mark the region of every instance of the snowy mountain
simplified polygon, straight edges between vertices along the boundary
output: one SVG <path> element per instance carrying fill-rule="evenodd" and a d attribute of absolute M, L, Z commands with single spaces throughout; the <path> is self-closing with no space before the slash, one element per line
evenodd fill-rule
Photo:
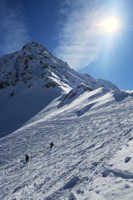
<path fill-rule="evenodd" d="M 133 91 L 124 91 L 120 90 L 113 84 L 104 80 L 96 80 L 88 75 L 83 74 L 79 74 L 72 69 L 64 62 L 50 54 L 45 47 L 36 43 L 28 43 L 20 51 L 0 58 L 0 132 L 1 136 L 0 141 L 0 199 L 5 200 L 106 200 L 132 200 L 133 196 L 133 116 Z M 25 154 L 29 154 L 29 164 L 25 163 Z M 54 143 L 53 149 L 50 150 L 50 142 Z"/>
<path fill-rule="evenodd" d="M 91 89 L 95 89 L 103 86 L 103 87 L 107 85 L 112 88 L 112 84 L 113 85 L 115 90 L 118 89 L 116 86 L 111 83 L 108 82 L 100 79 L 96 80 L 92 77 L 87 74 L 79 74 L 68 66 L 67 63 L 60 60 L 47 51 L 47 49 L 40 44 L 34 42 L 30 43 L 29 43 L 23 47 L 21 51 L 17 52 L 4 56 L 0 58 L 0 90 L 10 87 L 19 85 L 20 88 L 20 84 L 25 86 L 24 88 L 28 87 L 29 88 L 39 83 L 41 84 L 39 84 L 42 88 L 59 87 L 63 90 L 66 91 L 70 90 L 70 88 L 73 88 L 82 82 L 88 84 Z"/>
<path fill-rule="evenodd" d="M 20 84 L 26 87 L 30 88 L 39 83 L 41 87 L 41 88 L 60 87 L 65 90 L 68 88 L 69 89 L 71 85 L 77 84 L 82 81 L 78 73 L 68 67 L 67 63 L 64 62 L 55 57 L 50 53 L 46 50 L 46 48 L 41 45 L 37 43 L 31 42 L 33 43 L 29 43 L 23 47 L 21 51 L 5 56 L 4 56 L 0 59 L 0 63 L 1 69 L 0 68 L 1 75 L 0 79 L 1 77 L 0 88 L 2 89 L 6 88 L 10 86 L 16 86 Z"/>
<path fill-rule="evenodd" d="M 88 75 L 81 75 L 67 65 L 67 63 L 57 58 L 47 51 L 47 49 L 40 44 L 33 42 L 25 45 L 22 49 L 23 50 L 7 55 L 0 58 L 0 106 L 0 124 L 2 124 L 0 131 L 0 135 L 3 136 L 8 134 L 14 131 L 20 127 L 32 117 L 39 112 L 50 103 L 54 99 L 62 94 L 66 94 L 70 92 L 70 90 L 75 88 L 82 83 L 88 85 L 91 89 L 95 89 L 104 85 Z"/>

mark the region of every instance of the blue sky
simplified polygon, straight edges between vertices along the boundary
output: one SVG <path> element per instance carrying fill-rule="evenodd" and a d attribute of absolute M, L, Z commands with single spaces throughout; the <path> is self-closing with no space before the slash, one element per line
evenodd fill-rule
<path fill-rule="evenodd" d="M 133 90 L 133 80 L 132 76 L 133 72 L 133 54 L 132 56 L 133 48 L 133 4 L 132 0 L 0 0 L 0 22 L 1 26 L 0 31 L 0 56 L 19 50 L 28 42 L 34 41 L 43 44 L 48 50 L 59 58 L 68 63 L 70 67 L 75 69 L 76 71 L 89 74 L 95 78 L 103 78 L 112 82 L 117 85 L 120 89 L 129 90 Z M 98 25 L 101 20 L 104 20 L 108 17 L 115 17 L 120 22 L 120 27 L 116 32 L 108 33 L 104 30 L 101 30 Z"/>

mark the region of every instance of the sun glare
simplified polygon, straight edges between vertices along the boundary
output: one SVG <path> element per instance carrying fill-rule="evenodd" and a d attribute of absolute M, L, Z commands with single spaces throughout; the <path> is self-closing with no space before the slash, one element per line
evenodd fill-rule
<path fill-rule="evenodd" d="M 101 21 L 102 22 L 97 25 L 101 28 L 102 31 L 110 33 L 113 33 L 118 31 L 120 27 L 120 24 L 118 20 L 116 19 L 118 18 L 112 17 L 110 18 L 108 18 Z"/>

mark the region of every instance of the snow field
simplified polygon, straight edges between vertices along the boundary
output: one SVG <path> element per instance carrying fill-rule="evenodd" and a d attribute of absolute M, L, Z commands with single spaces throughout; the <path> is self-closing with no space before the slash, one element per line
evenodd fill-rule
<path fill-rule="evenodd" d="M 84 93 L 74 100 L 70 102 L 69 101 L 64 104 L 60 104 L 59 98 L 55 100 L 28 122 L 23 127 L 11 134 L 0 139 L 0 199 L 5 200 L 51 200 L 99 200 L 122 199 L 131 200 L 133 196 L 132 179 L 133 170 L 132 166 L 133 140 L 133 134 L 132 130 L 133 126 L 133 115 L 131 111 L 133 110 L 133 100 L 131 96 L 125 98 L 121 101 L 115 101 L 113 94 L 104 92 L 101 96 L 101 89 Z M 30 162 L 25 165 L 25 156 L 26 152 L 30 157 Z M 50 142 L 56 144 L 50 152 Z M 92 106 L 88 107 L 90 103 Z"/>

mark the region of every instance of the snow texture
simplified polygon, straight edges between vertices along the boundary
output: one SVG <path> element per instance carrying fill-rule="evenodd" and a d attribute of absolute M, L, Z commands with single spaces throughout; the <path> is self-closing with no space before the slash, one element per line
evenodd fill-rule
<path fill-rule="evenodd" d="M 0 68 L 3 72 L 1 78 L 3 87 L 0 91 L 0 114 L 1 126 L 0 131 L 1 135 L 0 142 L 0 199 L 3 200 L 120 200 L 133 200 L 133 160 L 132 156 L 133 152 L 133 91 L 123 91 L 107 86 L 102 87 L 94 84 L 93 87 L 76 72 L 70 68 L 64 63 L 50 54 L 43 46 L 35 43 L 30 43 L 23 47 L 21 52 L 16 52 L 10 60 L 12 60 L 9 65 L 8 62 L 11 55 L 8 55 L 1 58 L 0 63 L 4 63 L 4 67 Z M 8 79 L 4 75 L 11 71 L 13 76 L 14 71 L 12 63 L 16 63 L 17 56 L 23 52 L 36 56 L 33 63 L 29 62 L 31 80 L 26 79 L 27 83 L 23 82 L 21 76 L 23 65 L 23 61 L 18 63 L 19 67 L 19 79 Z M 57 63 L 45 71 L 47 76 L 39 79 L 39 75 L 43 73 L 41 70 L 38 57 L 42 51 L 50 58 L 46 62 L 53 63 Z M 50 84 L 52 79 L 51 87 L 42 87 L 45 81 Z M 29 155 L 29 163 L 25 163 L 25 154 Z M 46 81 L 47 77 L 51 72 L 50 82 Z M 54 142 L 54 147 L 50 149 L 50 142 Z M 62 63 L 63 67 L 59 67 L 58 63 Z M 67 79 L 64 74 L 69 74 Z M 7 60 L 7 68 L 4 61 Z M 90 82 L 94 78 L 90 77 Z M 53 83 L 57 85 L 53 88 Z M 7 80 L 8 84 L 4 84 Z M 32 86 L 28 87 L 30 83 Z M 63 78 L 62 82 L 59 81 Z"/>

